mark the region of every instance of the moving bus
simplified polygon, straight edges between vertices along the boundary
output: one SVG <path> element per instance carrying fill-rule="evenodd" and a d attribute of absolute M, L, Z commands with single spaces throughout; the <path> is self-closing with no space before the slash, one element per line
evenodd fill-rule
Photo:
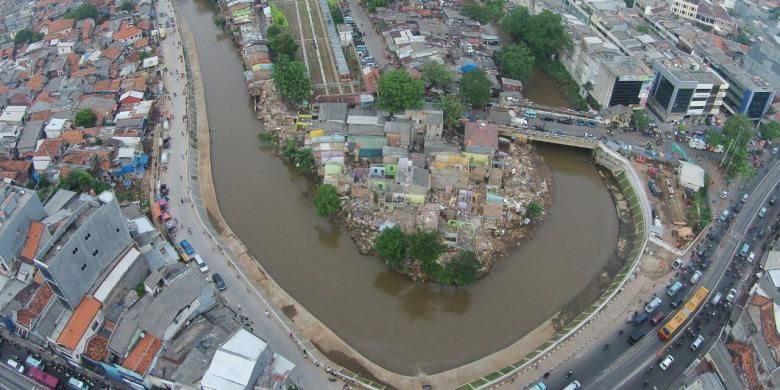
<path fill-rule="evenodd" d="M 30 377 L 40 384 L 52 390 L 56 388 L 60 380 L 49 374 L 48 374 L 36 367 L 31 367 L 28 373 Z"/>
<path fill-rule="evenodd" d="M 695 313 L 698 308 L 706 298 L 709 291 L 706 287 L 701 287 L 694 292 L 694 293 L 684 306 L 671 317 L 659 331 L 658 334 L 660 339 L 665 341 L 670 339 L 674 334 L 687 320 L 691 315 Z"/>

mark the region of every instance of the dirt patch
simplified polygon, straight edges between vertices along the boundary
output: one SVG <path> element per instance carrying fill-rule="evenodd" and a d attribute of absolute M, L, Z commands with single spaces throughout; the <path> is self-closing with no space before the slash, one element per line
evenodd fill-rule
<path fill-rule="evenodd" d="M 341 351 L 331 350 L 327 350 L 313 340 L 312 339 L 312 344 L 331 361 L 340 366 L 364 378 L 375 382 L 389 389 L 394 389 L 394 387 L 382 382 L 376 377 L 372 375 L 370 371 L 357 360 L 350 357 Z"/>
<path fill-rule="evenodd" d="M 288 305 L 281 307 L 282 312 L 291 320 L 295 320 L 294 319 L 297 314 L 297 310 L 295 306 L 293 305 Z"/>

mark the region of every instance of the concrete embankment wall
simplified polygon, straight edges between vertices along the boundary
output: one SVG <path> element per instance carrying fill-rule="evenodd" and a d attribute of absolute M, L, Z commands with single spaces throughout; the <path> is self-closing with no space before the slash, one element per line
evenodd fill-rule
<path fill-rule="evenodd" d="M 626 262 L 610 285 L 598 299 L 566 326 L 532 352 L 528 354 L 516 363 L 492 372 L 469 383 L 461 385 L 457 390 L 468 390 L 489 388 L 508 381 L 516 374 L 522 370 L 526 370 L 535 362 L 549 353 L 560 343 L 576 335 L 581 328 L 586 325 L 609 305 L 610 301 L 618 294 L 627 281 L 631 280 L 645 250 L 649 234 L 649 225 L 651 216 L 649 201 L 640 178 L 627 159 L 602 144 L 594 151 L 596 163 L 611 171 L 622 193 L 630 211 L 633 224 L 633 236 L 625 238 L 632 241 L 631 250 Z"/>

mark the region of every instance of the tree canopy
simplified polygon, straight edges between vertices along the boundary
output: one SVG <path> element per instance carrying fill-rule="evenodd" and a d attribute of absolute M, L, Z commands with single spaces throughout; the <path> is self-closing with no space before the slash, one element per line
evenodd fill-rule
<path fill-rule="evenodd" d="M 780 136 L 780 123 L 774 120 L 769 122 L 761 124 L 759 129 L 762 139 L 768 140 L 772 140 Z"/>
<path fill-rule="evenodd" d="M 477 280 L 479 276 L 479 271 L 482 265 L 473 251 L 465 251 L 461 250 L 446 264 L 444 268 L 437 276 L 439 282 L 460 286 L 468 286 L 474 284 Z"/>
<path fill-rule="evenodd" d="M 532 73 L 535 59 L 529 48 L 523 43 L 517 43 L 505 47 L 495 53 L 495 57 L 503 75 L 509 78 L 520 80 L 525 82 L 529 79 Z"/>
<path fill-rule="evenodd" d="M 272 72 L 272 78 L 277 89 L 280 94 L 296 104 L 301 104 L 304 100 L 309 98 L 311 89 L 311 82 L 307 75 L 305 66 L 303 62 L 299 60 L 289 60 L 285 57 L 280 57 L 274 64 Z"/>
<path fill-rule="evenodd" d="M 440 265 L 438 261 L 439 256 L 447 251 L 447 246 L 442 243 L 440 233 L 435 231 L 431 232 L 422 231 L 411 235 L 409 239 L 409 253 L 410 257 L 420 262 L 422 270 L 429 275 L 436 275 L 440 269 Z"/>
<path fill-rule="evenodd" d="M 725 151 L 724 161 L 727 175 L 733 177 L 751 177 L 755 172 L 750 160 L 750 155 L 748 151 L 748 145 L 753 136 L 753 123 L 743 114 L 735 115 L 727 119 L 723 127 L 722 134 L 724 138 L 724 145 L 728 145 Z"/>
<path fill-rule="evenodd" d="M 414 79 L 404 70 L 389 70 L 380 77 L 377 88 L 378 100 L 378 107 L 384 110 L 388 111 L 392 114 L 402 112 L 408 109 L 414 109 L 422 107 L 425 89 L 423 81 Z"/>
<path fill-rule="evenodd" d="M 121 5 L 120 8 L 122 10 L 128 12 L 132 12 L 134 9 L 133 3 L 129 0 L 124 0 Z"/>
<path fill-rule="evenodd" d="M 76 127 L 81 127 L 90 128 L 95 126 L 97 121 L 97 117 L 96 113 L 92 110 L 88 108 L 85 108 L 78 111 L 75 116 L 74 122 Z"/>
<path fill-rule="evenodd" d="M 439 108 L 443 111 L 444 125 L 447 129 L 453 129 L 460 126 L 461 122 L 460 121 L 463 115 L 465 108 L 460 96 L 453 94 L 445 94 L 439 102 Z"/>
<path fill-rule="evenodd" d="M 504 12 L 503 8 L 506 3 L 506 0 L 485 0 L 480 3 L 472 2 L 464 5 L 462 11 L 464 15 L 483 24 L 486 24 L 493 21 L 498 21 L 503 16 Z"/>
<path fill-rule="evenodd" d="M 422 66 L 423 81 L 435 87 L 444 87 L 451 83 L 453 78 L 453 72 L 444 65 L 434 61 L 426 63 Z"/>
<path fill-rule="evenodd" d="M 110 184 L 99 181 L 88 172 L 81 170 L 72 170 L 60 183 L 61 188 L 79 193 L 87 193 L 92 190 L 97 194 L 107 190 L 111 189 Z"/>
<path fill-rule="evenodd" d="M 528 218 L 535 220 L 540 219 L 544 212 L 543 206 L 539 203 L 535 201 L 530 201 L 526 209 L 526 214 Z"/>
<path fill-rule="evenodd" d="M 96 19 L 99 15 L 99 11 L 95 5 L 88 2 L 85 2 L 75 9 L 71 9 L 65 13 L 64 18 L 72 18 L 78 21 L 79 20 L 90 18 Z"/>
<path fill-rule="evenodd" d="M 374 245 L 374 248 L 379 256 L 383 259 L 388 266 L 393 269 L 399 270 L 407 256 L 408 244 L 408 237 L 399 227 L 394 227 L 383 230 L 379 235 Z"/>
<path fill-rule="evenodd" d="M 338 193 L 335 187 L 330 184 L 323 184 L 319 186 L 314 199 L 314 205 L 319 216 L 331 216 L 336 214 L 340 209 L 341 205 Z"/>
<path fill-rule="evenodd" d="M 531 15 L 526 7 L 521 6 L 513 9 L 502 21 L 502 27 L 517 41 L 525 43 L 538 60 L 545 62 L 549 60 L 563 49 L 571 47 L 572 42 L 563 25 L 561 16 L 548 10 L 543 10 L 540 14 Z"/>
<path fill-rule="evenodd" d="M 647 114 L 642 110 L 635 110 L 633 114 L 633 120 L 637 129 L 640 131 L 646 131 L 649 126 L 650 120 Z"/>
<path fill-rule="evenodd" d="M 480 69 L 478 69 L 464 74 L 460 82 L 460 95 L 464 98 L 465 102 L 480 108 L 489 102 L 491 95 L 491 90 L 490 83 L 484 71 Z"/>
<path fill-rule="evenodd" d="M 21 30 L 20 30 L 15 34 L 14 39 L 14 43 L 18 45 L 19 44 L 26 43 L 30 41 L 32 37 L 33 33 L 32 32 L 29 28 L 25 28 Z"/>
<path fill-rule="evenodd" d="M 269 48 L 274 59 L 277 59 L 283 56 L 285 56 L 291 59 L 294 58 L 299 46 L 295 41 L 291 33 L 284 31 L 275 34 L 269 41 Z"/>
<path fill-rule="evenodd" d="M 364 4 L 370 13 L 374 13 L 376 10 L 378 8 L 387 6 L 390 2 L 389 0 L 362 0 L 361 2 Z"/>

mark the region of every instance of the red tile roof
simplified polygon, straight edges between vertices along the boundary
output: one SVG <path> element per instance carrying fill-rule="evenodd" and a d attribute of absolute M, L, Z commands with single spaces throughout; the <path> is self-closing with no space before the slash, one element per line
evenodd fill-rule
<path fill-rule="evenodd" d="M 77 145 L 85 143 L 86 141 L 84 137 L 84 130 L 67 130 L 62 133 L 61 136 L 65 141 L 67 143 L 71 145 Z"/>
<path fill-rule="evenodd" d="M 113 34 L 112 38 L 115 40 L 124 40 L 132 37 L 137 35 L 140 36 L 142 32 L 140 29 L 133 27 L 128 27 L 130 28 L 125 28 L 118 31 Z"/>
<path fill-rule="evenodd" d="M 487 123 L 479 122 L 468 122 L 465 127 L 465 139 L 464 144 L 467 146 L 472 146 L 489 147 L 494 149 L 498 149 L 498 128 L 495 124 Z"/>
<path fill-rule="evenodd" d="M 151 334 L 147 333 L 136 345 L 122 364 L 122 367 L 135 372 L 141 375 L 145 375 L 147 370 L 149 369 L 154 358 L 161 347 L 161 340 Z"/>
<path fill-rule="evenodd" d="M 54 139 L 45 139 L 35 153 L 35 156 L 45 156 L 54 157 L 58 156 L 62 153 L 62 149 L 64 144 L 64 140 L 60 138 Z"/>
<path fill-rule="evenodd" d="M 47 283 L 45 283 L 38 288 L 31 302 L 27 308 L 17 311 L 17 322 L 22 325 L 30 329 L 32 324 L 33 319 L 37 318 L 43 311 L 51 300 L 53 292 Z"/>
<path fill-rule="evenodd" d="M 0 172 L 6 173 L 13 176 L 11 178 L 20 184 L 24 184 L 28 181 L 32 166 L 32 162 L 25 160 L 0 160 Z"/>
<path fill-rule="evenodd" d="M 103 57 L 113 60 L 117 59 L 121 53 L 121 52 L 118 48 L 114 47 L 111 47 L 101 52 Z"/>
<path fill-rule="evenodd" d="M 110 92 L 119 91 L 121 84 L 122 80 L 118 79 L 108 79 L 104 80 L 100 80 L 95 82 L 93 90 L 95 92 Z"/>
<path fill-rule="evenodd" d="M 73 19 L 59 19 L 52 22 L 48 25 L 48 34 L 55 34 L 66 30 L 73 27 L 75 20 Z"/>
<path fill-rule="evenodd" d="M 147 46 L 148 46 L 148 40 L 144 38 L 141 38 L 133 44 L 133 47 L 136 49 L 141 49 Z"/>
<path fill-rule="evenodd" d="M 45 76 L 41 74 L 36 74 L 27 82 L 27 86 L 32 90 L 36 92 L 40 92 L 43 88 L 47 80 Z"/>
<path fill-rule="evenodd" d="M 39 248 L 40 243 L 45 227 L 45 225 L 37 221 L 32 221 L 26 238 L 25 244 L 21 253 L 21 258 L 27 262 L 32 264 L 36 254 Z"/>
<path fill-rule="evenodd" d="M 101 303 L 93 297 L 89 296 L 85 296 L 81 301 L 68 322 L 65 328 L 58 338 L 57 343 L 70 350 L 74 350 L 98 313 L 101 307 Z"/>

